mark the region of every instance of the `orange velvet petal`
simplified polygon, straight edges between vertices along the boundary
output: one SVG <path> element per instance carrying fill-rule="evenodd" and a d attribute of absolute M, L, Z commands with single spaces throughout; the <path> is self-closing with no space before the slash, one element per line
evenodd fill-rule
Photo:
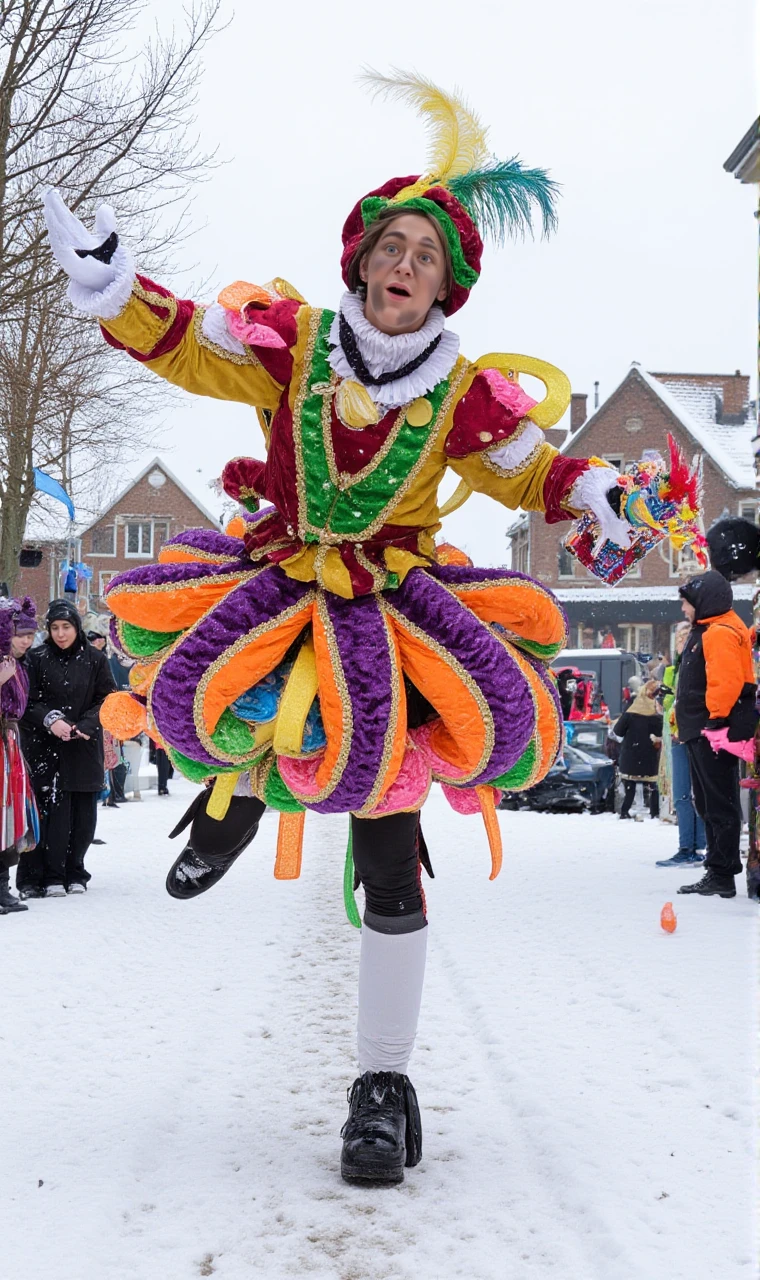
<path fill-rule="evenodd" d="M 222 564 L 229 563 L 233 557 L 229 554 L 221 555 L 214 555 L 207 552 L 200 553 L 197 549 L 179 544 L 164 545 L 159 552 L 158 561 L 163 564 L 170 563 L 213 563 Z"/>
<path fill-rule="evenodd" d="M 227 524 L 224 531 L 228 536 L 235 537 L 243 537 L 247 529 L 247 524 L 244 518 L 240 515 L 234 515 Z"/>
<path fill-rule="evenodd" d="M 147 696 L 155 676 L 161 664 L 161 660 L 151 663 L 135 663 L 129 670 L 128 680 L 131 688 L 137 695 Z"/>
<path fill-rule="evenodd" d="M 178 631 L 187 629 L 216 604 L 248 575 L 253 575 L 250 570 L 241 569 L 240 573 L 227 574 L 218 578 L 208 578 L 144 588 L 124 584 L 113 589 L 108 593 L 108 606 L 115 615 L 122 620 L 150 630 L 165 631 Z"/>
<path fill-rule="evenodd" d="M 323 725 L 327 740 L 324 754 L 317 771 L 315 781 L 318 788 L 322 789 L 330 782 L 340 758 L 344 743 L 344 704 L 330 650 L 330 640 L 334 645 L 331 626 L 329 635 L 319 611 L 314 608 L 313 635 L 319 687 L 319 701 Z"/>
<path fill-rule="evenodd" d="M 539 587 L 516 579 L 481 586 L 449 585 L 451 592 L 484 621 L 498 623 L 521 637 L 546 646 L 564 642 L 565 626 L 561 611 L 555 602 Z"/>
<path fill-rule="evenodd" d="M 293 642 L 312 619 L 313 603 L 310 599 L 303 607 L 277 626 L 261 633 L 233 655 L 223 659 L 206 686 L 202 712 L 206 730 L 209 734 L 213 733 L 224 710 L 243 693 L 273 671 Z"/>
<path fill-rule="evenodd" d="M 121 741 L 125 741 L 147 730 L 148 721 L 145 707 L 134 699 L 126 690 L 111 692 L 103 702 L 100 709 L 100 721 L 104 729 L 111 733 L 113 737 Z"/>
<path fill-rule="evenodd" d="M 401 619 L 397 616 L 392 619 L 392 625 L 397 636 L 403 669 L 422 694 L 435 708 L 442 720 L 431 728 L 430 743 L 435 752 L 445 760 L 470 774 L 477 767 L 482 757 L 486 742 L 486 727 L 476 698 L 450 662 L 431 644 L 427 644 L 406 629 Z"/>

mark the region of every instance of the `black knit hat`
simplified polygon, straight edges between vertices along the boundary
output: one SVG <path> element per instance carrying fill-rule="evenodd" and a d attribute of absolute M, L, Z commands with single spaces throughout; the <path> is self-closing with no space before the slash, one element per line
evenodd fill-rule
<path fill-rule="evenodd" d="M 63 599 L 56 599 L 50 602 L 46 617 L 46 624 L 49 632 L 52 623 L 58 621 L 66 621 L 76 627 L 79 636 L 83 636 L 82 619 L 80 613 L 70 601 Z"/>

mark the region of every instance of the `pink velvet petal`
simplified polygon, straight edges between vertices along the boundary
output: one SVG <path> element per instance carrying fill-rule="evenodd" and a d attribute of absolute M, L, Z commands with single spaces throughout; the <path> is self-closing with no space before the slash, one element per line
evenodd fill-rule
<path fill-rule="evenodd" d="M 431 730 L 439 721 L 433 720 L 409 732 L 409 736 L 426 761 L 436 779 L 442 778 L 456 779 L 463 776 L 467 772 L 463 768 L 453 765 L 441 757 L 431 746 L 429 741 Z"/>
<path fill-rule="evenodd" d="M 498 369 L 489 368 L 481 371 L 481 375 L 488 383 L 492 394 L 497 401 L 511 410 L 518 418 L 522 418 L 538 403 L 525 393 L 518 383 L 509 381 Z"/>
<path fill-rule="evenodd" d="M 311 756 L 302 758 L 295 758 L 278 755 L 277 762 L 281 777 L 287 786 L 299 797 L 315 796 L 319 790 L 316 780 L 317 771 L 324 754 L 323 750 Z"/>
<path fill-rule="evenodd" d="M 465 815 L 481 814 L 480 800 L 475 789 L 466 789 L 453 787 L 445 783 L 441 783 L 442 790 L 448 802 L 455 812 Z M 499 789 L 494 788 L 497 807 L 501 799 L 502 793 Z"/>
<path fill-rule="evenodd" d="M 238 313 L 226 310 L 225 315 L 227 327 L 232 336 L 241 342 L 251 346 L 279 349 L 285 348 L 287 344 L 279 334 L 271 327 L 257 323 L 246 322 Z"/>
<path fill-rule="evenodd" d="M 398 776 L 385 795 L 372 811 L 372 817 L 394 813 L 412 811 L 421 807 L 427 796 L 431 782 L 431 770 L 422 752 L 412 746 L 408 746 Z"/>

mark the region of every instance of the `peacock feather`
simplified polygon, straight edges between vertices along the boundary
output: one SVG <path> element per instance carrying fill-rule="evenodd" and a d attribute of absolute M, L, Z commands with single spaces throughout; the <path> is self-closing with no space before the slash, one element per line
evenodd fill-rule
<path fill-rule="evenodd" d="M 444 186 L 460 201 L 481 231 L 501 243 L 510 234 L 524 234 L 532 229 L 532 214 L 534 206 L 540 211 L 544 235 L 556 228 L 556 204 L 559 188 L 543 169 L 527 169 L 516 157 L 504 162 L 498 161 L 488 150 L 488 130 L 459 94 L 447 94 L 423 76 L 394 69 L 392 75 L 386 77 L 368 68 L 360 78 L 374 93 L 396 99 L 414 107 L 425 121 L 430 141 L 426 176 L 394 197 L 398 202 L 421 194 L 435 184 Z"/>
<path fill-rule="evenodd" d="M 447 184 L 448 188 L 467 210 L 481 231 L 501 243 L 508 234 L 524 234 L 532 229 L 532 207 L 537 206 L 541 214 L 543 234 L 547 235 L 556 228 L 557 219 L 555 206 L 559 188 L 543 169 L 528 169 L 515 157 L 503 162 L 495 160 L 485 166 L 454 177 Z"/>
<path fill-rule="evenodd" d="M 392 76 L 384 76 L 368 68 L 359 79 L 376 94 L 395 99 L 411 106 L 424 118 L 428 133 L 429 145 L 427 177 L 447 186 L 452 179 L 484 164 L 488 160 L 487 130 L 466 103 L 457 95 L 447 94 L 426 78 L 394 68 Z"/>

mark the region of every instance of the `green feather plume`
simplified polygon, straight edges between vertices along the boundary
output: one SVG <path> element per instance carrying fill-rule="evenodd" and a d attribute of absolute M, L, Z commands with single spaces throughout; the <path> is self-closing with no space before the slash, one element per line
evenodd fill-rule
<path fill-rule="evenodd" d="M 535 205 L 541 213 L 543 234 L 547 235 L 556 229 L 557 221 L 555 205 L 560 189 L 543 169 L 525 169 L 517 157 L 504 162 L 495 160 L 486 166 L 449 179 L 445 185 L 465 207 L 482 233 L 501 243 L 510 235 L 532 232 L 532 210 Z"/>

